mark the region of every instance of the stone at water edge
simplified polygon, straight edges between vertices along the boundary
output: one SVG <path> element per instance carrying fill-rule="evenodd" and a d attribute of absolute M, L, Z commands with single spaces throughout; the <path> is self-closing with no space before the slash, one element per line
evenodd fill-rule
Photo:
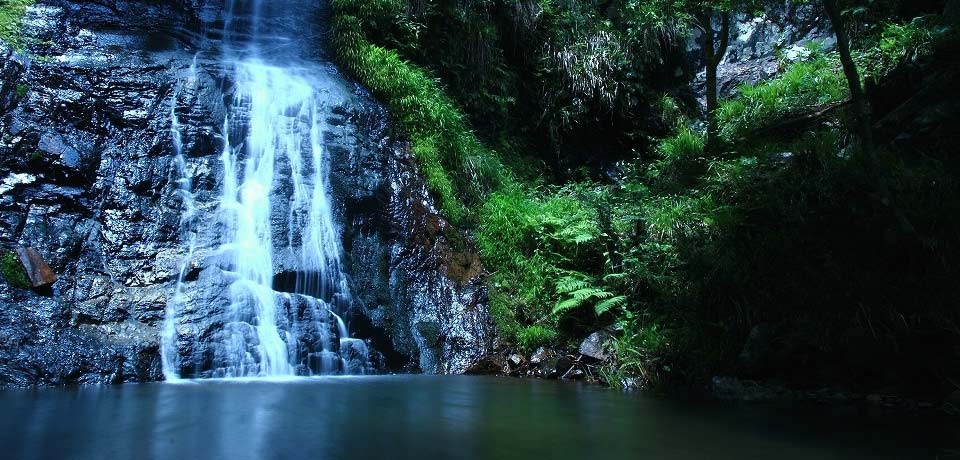
<path fill-rule="evenodd" d="M 50 285 L 57 281 L 57 276 L 45 261 L 38 251 L 31 247 L 23 247 L 15 249 L 15 251 L 22 266 L 30 281 L 32 287 L 38 288 Z"/>
<path fill-rule="evenodd" d="M 571 369 L 572 369 L 575 363 L 573 359 L 569 356 L 562 356 L 557 359 L 553 372 L 548 373 L 548 377 L 560 377 L 564 375 Z"/>
<path fill-rule="evenodd" d="M 596 361 L 606 361 L 610 355 L 606 346 L 606 343 L 610 337 L 610 334 L 604 331 L 598 331 L 589 335 L 580 345 L 578 352 L 582 355 Z"/>
<path fill-rule="evenodd" d="M 556 371 L 559 358 L 560 357 L 556 351 L 552 349 L 544 347 L 540 347 L 531 356 L 529 361 L 533 368 L 536 375 L 547 377 L 556 377 Z"/>
<path fill-rule="evenodd" d="M 504 373 L 511 374 L 517 373 L 525 363 L 524 357 L 519 354 L 515 353 L 508 356 L 503 371 Z"/>
<path fill-rule="evenodd" d="M 492 375 L 500 373 L 505 365 L 501 363 L 493 356 L 485 356 L 471 365 L 466 369 L 465 374 L 470 375 Z"/>
<path fill-rule="evenodd" d="M 547 362 L 553 358 L 554 360 L 557 354 L 554 350 L 544 347 L 540 347 L 531 355 L 530 359 L 530 363 L 535 365 L 539 365 Z"/>

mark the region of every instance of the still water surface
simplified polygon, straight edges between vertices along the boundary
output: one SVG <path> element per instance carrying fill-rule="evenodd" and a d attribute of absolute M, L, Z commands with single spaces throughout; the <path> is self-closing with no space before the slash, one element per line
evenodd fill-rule
<path fill-rule="evenodd" d="M 943 419 L 865 416 L 852 408 L 811 408 L 758 405 L 738 405 L 662 400 L 572 383 L 483 377 L 390 376 L 386 377 L 329 377 L 283 381 L 212 381 L 178 384 L 150 384 L 54 389 L 0 391 L 0 458 L 131 459 L 612 459 L 816 459 L 947 458 L 960 429 Z"/>

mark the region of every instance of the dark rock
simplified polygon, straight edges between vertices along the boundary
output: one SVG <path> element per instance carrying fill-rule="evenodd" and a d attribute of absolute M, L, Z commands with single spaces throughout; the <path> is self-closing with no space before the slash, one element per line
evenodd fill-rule
<path fill-rule="evenodd" d="M 552 349 L 544 347 L 540 347 L 531 355 L 530 359 L 530 363 L 538 366 L 542 364 L 548 363 L 552 360 L 557 360 L 557 353 Z"/>
<path fill-rule="evenodd" d="M 170 276 L 169 255 L 177 253 L 179 244 L 166 222 L 178 222 L 179 200 L 166 178 L 170 159 L 170 87 L 192 58 L 180 45 L 159 52 L 145 48 L 146 37 L 160 37 L 174 26 L 193 22 L 184 2 L 127 2 L 114 9 L 70 0 L 52 2 L 28 10 L 25 27 L 30 54 L 15 54 L 0 44 L 0 95 L 18 87 L 29 88 L 24 98 L 0 98 L 0 130 L 4 134 L 0 149 L 0 167 L 6 177 L 0 185 L 0 242 L 8 246 L 42 248 L 42 258 L 35 251 L 19 252 L 34 285 L 43 287 L 36 292 L 0 289 L 0 385 L 105 383 L 160 380 L 159 335 Z"/>
<path fill-rule="evenodd" d="M 611 337 L 609 333 L 605 331 L 598 331 L 591 334 L 585 339 L 581 343 L 579 347 L 578 352 L 585 357 L 595 361 L 604 361 L 608 359 L 610 355 L 607 343 Z"/>
<path fill-rule="evenodd" d="M 555 369 L 558 374 L 561 375 L 563 374 L 573 366 L 575 362 L 573 358 L 569 355 L 565 355 L 558 358 Z"/>
<path fill-rule="evenodd" d="M 33 248 L 29 247 L 17 248 L 16 251 L 17 255 L 31 283 L 32 287 L 37 288 L 51 285 L 57 280 L 57 276 L 44 260 L 42 256 Z"/>
<path fill-rule="evenodd" d="M 736 365 L 738 374 L 747 377 L 755 377 L 763 374 L 766 370 L 768 364 L 773 357 L 774 349 L 774 331 L 770 324 L 766 323 L 761 323 L 752 328 L 741 351 L 738 356 Z"/>
<path fill-rule="evenodd" d="M 553 378 L 557 377 L 557 369 L 560 356 L 555 350 L 549 348 L 541 347 L 531 355 L 530 360 L 531 367 L 530 372 L 531 376 Z"/>
<path fill-rule="evenodd" d="M 59 136 L 51 134 L 45 134 L 41 136 L 37 149 L 41 152 L 51 155 L 59 159 L 63 166 L 70 169 L 78 168 L 80 160 L 80 155 L 78 151 L 69 145 Z"/>
<path fill-rule="evenodd" d="M 493 356 L 486 356 L 469 366 L 464 373 L 468 375 L 492 375 L 500 373 L 505 364 L 500 362 Z"/>
<path fill-rule="evenodd" d="M 504 373 L 509 375 L 518 376 L 522 374 L 526 363 L 526 361 L 522 355 L 514 353 L 508 356 L 505 362 L 503 370 Z"/>
<path fill-rule="evenodd" d="M 344 226 L 344 243 L 355 296 L 354 315 L 363 317 L 370 326 L 369 334 L 387 338 L 388 354 L 425 373 L 463 373 L 492 352 L 494 328 L 488 309 L 483 267 L 478 256 L 461 233 L 444 219 L 408 151 L 408 145 L 392 138 L 385 111 L 357 87 L 352 107 L 335 106 L 332 112 L 349 121 L 342 125 L 331 126 L 325 150 L 331 154 L 331 187 L 335 200 L 340 203 Z"/>
<path fill-rule="evenodd" d="M 586 374 L 583 370 L 578 367 L 572 367 L 562 374 L 560 379 L 565 380 L 576 380 L 584 378 Z"/>

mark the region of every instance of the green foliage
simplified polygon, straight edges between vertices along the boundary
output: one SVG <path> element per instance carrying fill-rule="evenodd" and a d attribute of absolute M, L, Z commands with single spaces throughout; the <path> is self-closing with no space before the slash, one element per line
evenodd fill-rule
<path fill-rule="evenodd" d="M 28 7 L 34 3 L 34 0 L 3 0 L 0 4 L 0 39 L 9 46 L 17 50 L 21 50 L 25 46 L 24 39 L 21 33 L 22 21 Z"/>
<path fill-rule="evenodd" d="M 524 351 L 529 352 L 535 351 L 539 347 L 548 345 L 557 338 L 557 332 L 553 329 L 540 325 L 531 325 L 521 329 L 517 335 L 517 340 L 520 346 Z"/>
<path fill-rule="evenodd" d="M 789 116 L 811 111 L 829 104 L 841 101 L 848 96 L 848 88 L 837 57 L 833 54 L 823 55 L 815 55 L 810 60 L 794 63 L 779 77 L 756 84 L 744 84 L 739 89 L 737 98 L 722 101 L 718 110 L 718 119 L 721 126 L 720 133 L 721 137 L 728 142 L 735 142 L 742 136 Z"/>
<path fill-rule="evenodd" d="M 5 251 L 0 257 L 0 272 L 9 285 L 13 287 L 24 289 L 30 288 L 31 284 L 24 271 L 17 255 L 12 251 Z"/>
<path fill-rule="evenodd" d="M 877 79 L 882 77 L 901 63 L 910 62 L 929 56 L 933 51 L 937 43 L 947 40 L 956 39 L 956 31 L 951 27 L 945 24 L 941 16 L 920 16 L 902 24 L 886 23 L 882 28 L 875 46 L 864 49 L 857 53 L 855 57 L 858 67 L 862 68 L 866 79 Z"/>
<path fill-rule="evenodd" d="M 30 87 L 24 84 L 17 84 L 14 91 L 16 98 L 20 99 L 24 98 L 28 94 L 29 88 Z"/>
<path fill-rule="evenodd" d="M 663 240 L 675 239 L 683 237 L 692 237 L 706 234 L 715 223 L 717 219 L 718 207 L 709 193 L 697 196 L 686 195 L 672 196 L 664 196 L 653 198 L 646 202 L 642 210 L 647 231 L 653 238 Z"/>
<path fill-rule="evenodd" d="M 678 120 L 676 133 L 672 136 L 662 139 L 657 148 L 658 158 L 650 164 L 647 170 L 647 177 L 662 189 L 681 189 L 689 185 L 691 179 L 702 173 L 705 161 L 704 152 L 706 141 L 705 135 L 695 131 L 688 126 L 684 120 Z"/>
<path fill-rule="evenodd" d="M 560 299 L 555 305 L 551 313 L 555 315 L 562 314 L 584 305 L 595 304 L 616 298 L 614 294 L 597 285 L 597 281 L 588 275 L 582 273 L 572 272 L 556 280 L 556 293 Z M 598 315 L 609 309 L 605 307 L 595 309 Z"/>
<path fill-rule="evenodd" d="M 844 152 L 849 134 L 842 105 L 848 90 L 837 57 L 811 45 L 807 57 L 788 66 L 780 77 L 739 88 L 737 96 L 722 102 L 718 114 L 721 136 L 733 150 L 704 153 L 705 138 L 677 99 L 649 83 L 694 19 L 693 1 L 574 2 L 551 0 L 523 0 L 507 6 L 494 2 L 410 2 L 399 0 L 334 0 L 334 44 L 341 64 L 389 106 L 444 214 L 471 233 L 489 273 L 490 309 L 502 340 L 527 352 L 545 345 L 564 346 L 599 328 L 615 326 L 614 359 L 601 372 L 611 386 L 633 377 L 652 387 L 674 378 L 699 381 L 730 366 L 751 327 L 761 321 L 797 325 L 797 335 L 823 349 L 838 343 L 839 329 L 858 326 L 865 314 L 896 343 L 904 324 L 923 324 L 933 311 L 956 322 L 956 297 L 948 282 L 956 278 L 957 236 L 960 232 L 960 190 L 953 158 L 940 152 L 886 160 L 897 200 L 917 228 L 917 238 L 896 234 L 887 209 L 863 191 L 870 182 L 861 165 Z M 579 130 L 593 136 L 606 125 L 621 129 L 616 140 L 632 150 L 638 158 L 619 162 L 623 175 L 603 183 L 542 168 L 554 159 L 535 149 L 571 140 Z M 870 75 L 881 75 L 902 61 L 928 58 L 944 34 L 934 20 L 893 21 L 859 39 L 858 63 Z M 770 130 L 781 122 L 837 106 L 786 135 Z M 746 11 L 757 2 L 710 2 L 712 11 Z M 647 116 L 656 118 L 663 132 L 654 137 L 633 123 Z M 495 145 L 508 161 L 483 144 Z"/>
<path fill-rule="evenodd" d="M 641 379 L 640 386 L 647 388 L 656 388 L 662 384 L 662 371 L 670 369 L 661 369 L 659 361 L 664 354 L 668 352 L 669 341 L 664 330 L 656 323 L 644 325 L 630 314 L 616 324 L 620 331 L 620 335 L 611 341 L 612 358 L 601 370 L 601 375 L 604 381 L 615 387 L 620 387 L 624 385 L 627 379 L 636 378 Z"/>
<path fill-rule="evenodd" d="M 669 162 L 673 162 L 684 159 L 693 158 L 702 155 L 705 144 L 705 140 L 703 135 L 694 131 L 688 127 L 682 126 L 677 130 L 677 134 L 664 140 L 660 145 L 660 152 L 664 159 Z"/>
<path fill-rule="evenodd" d="M 493 194 L 481 209 L 476 232 L 478 248 L 492 273 L 491 280 L 496 294 L 490 301 L 495 304 L 508 303 L 518 321 L 528 324 L 540 321 L 553 321 L 554 305 L 566 292 L 556 287 L 561 275 L 570 266 L 586 261 L 599 259 L 594 242 L 601 234 L 597 221 L 596 211 L 580 198 L 585 195 L 597 193 L 596 189 L 587 186 L 540 189 L 531 193 L 523 191 L 517 186 Z"/>
<path fill-rule="evenodd" d="M 391 107 L 398 124 L 412 140 L 411 151 L 420 164 L 429 188 L 439 198 L 441 207 L 448 218 L 457 223 L 468 217 L 463 204 L 481 202 L 487 192 L 510 180 L 497 155 L 485 147 L 477 140 L 456 104 L 446 96 L 438 81 L 422 69 L 402 59 L 397 52 L 371 44 L 365 38 L 361 24 L 363 15 L 389 11 L 389 2 L 370 6 L 365 2 L 350 2 L 343 0 L 333 3 L 337 14 L 334 22 L 335 44 L 341 63 Z"/>

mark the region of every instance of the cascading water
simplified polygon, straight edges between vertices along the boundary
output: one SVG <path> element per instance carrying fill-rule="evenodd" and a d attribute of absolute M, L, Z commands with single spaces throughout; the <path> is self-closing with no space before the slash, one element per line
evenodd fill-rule
<path fill-rule="evenodd" d="M 175 291 L 166 306 L 161 347 L 163 373 L 166 380 L 171 381 L 179 378 L 176 370 L 178 366 L 175 347 L 176 337 L 176 320 L 178 310 L 183 300 L 183 282 L 194 252 L 196 237 L 195 218 L 197 211 L 192 191 L 192 181 L 187 166 L 183 143 L 183 128 L 176 110 L 177 106 L 176 102 L 185 90 L 196 84 L 197 60 L 196 56 L 188 70 L 187 78 L 180 82 L 171 110 L 171 132 L 175 154 L 174 161 L 177 189 L 183 208 L 180 219 L 181 239 L 185 241 L 186 252 L 179 266 Z"/>
<path fill-rule="evenodd" d="M 213 227 L 219 236 L 218 265 L 229 285 L 224 292 L 228 305 L 207 367 L 192 375 L 218 377 L 278 376 L 368 372 L 370 366 L 365 342 L 351 338 L 338 312 L 349 308 L 351 298 L 346 277 L 341 267 L 339 233 L 328 196 L 328 160 L 323 148 L 326 87 L 313 66 L 298 58 L 295 41 L 284 20 L 298 14 L 296 1 L 235 0 L 228 3 L 223 22 L 220 64 L 232 92 L 222 130 L 223 144 L 220 160 L 223 171 L 222 186 L 216 214 L 218 225 Z M 172 121 L 184 202 L 184 219 L 180 222 L 188 250 L 167 313 L 162 350 L 165 376 L 170 380 L 180 377 L 177 361 L 177 311 L 189 259 L 193 256 L 196 212 L 190 193 L 190 181 L 183 163 L 183 140 L 175 110 Z"/>

